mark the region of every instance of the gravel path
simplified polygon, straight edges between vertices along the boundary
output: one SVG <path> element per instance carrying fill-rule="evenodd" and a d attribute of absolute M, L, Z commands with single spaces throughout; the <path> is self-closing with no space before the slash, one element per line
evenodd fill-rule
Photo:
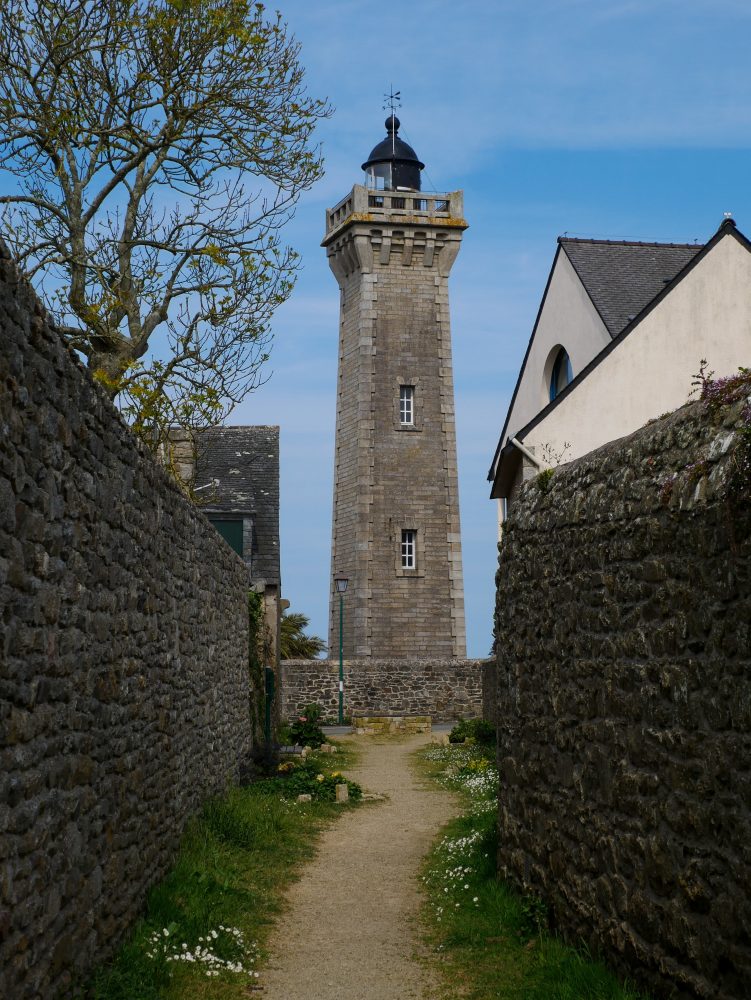
<path fill-rule="evenodd" d="M 428 966 L 419 960 L 421 953 L 415 929 L 419 900 L 417 869 L 440 827 L 456 812 L 451 796 L 426 787 L 414 773 L 407 760 L 412 751 L 432 738 L 422 734 L 399 742 L 366 737 L 354 738 L 362 754 L 358 768 L 347 774 L 360 782 L 366 792 L 384 793 L 387 799 L 347 813 L 323 834 L 316 857 L 289 892 L 290 907 L 269 942 L 272 959 L 262 974 L 263 996 L 267 1000 L 425 1000 L 436 997 Z"/>

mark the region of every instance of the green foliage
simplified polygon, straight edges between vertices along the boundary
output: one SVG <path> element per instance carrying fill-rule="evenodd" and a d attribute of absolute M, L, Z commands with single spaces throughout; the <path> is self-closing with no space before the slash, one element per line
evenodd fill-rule
<path fill-rule="evenodd" d="M 536 482 L 541 492 L 548 493 L 555 470 L 552 468 L 548 468 L 543 470 L 536 476 Z"/>
<path fill-rule="evenodd" d="M 195 503 L 199 503 L 199 495 L 192 492 L 193 483 L 182 481 L 175 457 L 173 428 L 194 429 L 218 424 L 225 414 L 222 399 L 215 386 L 195 384 L 182 387 L 180 393 L 174 393 L 166 363 L 154 358 L 147 369 L 141 361 L 130 361 L 119 375 L 113 376 L 103 368 L 92 370 L 92 376 L 117 403 L 131 430 L 152 452 L 157 453 L 173 478 Z"/>
<path fill-rule="evenodd" d="M 526 895 L 520 898 L 519 903 L 520 911 L 523 916 L 531 933 L 539 935 L 549 927 L 549 920 L 547 907 L 544 901 L 538 897 Z"/>
<path fill-rule="evenodd" d="M 280 745 L 287 746 L 293 745 L 294 743 L 291 732 L 291 726 L 287 723 L 282 723 L 278 730 L 278 741 Z"/>
<path fill-rule="evenodd" d="M 249 673 L 251 730 L 254 745 L 260 745 L 264 737 L 265 713 L 265 683 L 264 670 L 267 659 L 268 643 L 264 619 L 264 604 L 263 595 L 251 589 L 248 593 L 249 651 L 248 669 Z"/>
<path fill-rule="evenodd" d="M 747 497 L 751 490 L 751 404 L 747 404 L 742 413 L 743 423 L 739 429 L 739 443 L 734 453 L 733 458 L 734 465 L 730 483 L 731 494 L 735 497 Z"/>
<path fill-rule="evenodd" d="M 233 789 L 225 796 L 211 800 L 203 809 L 203 822 L 208 830 L 221 841 L 246 849 L 254 849 L 257 844 L 265 843 L 282 838 L 287 834 L 290 826 L 288 813 L 272 809 L 248 808 L 248 797 L 245 789 Z M 259 792 L 267 782 L 258 782 Z"/>
<path fill-rule="evenodd" d="M 494 726 L 485 720 L 478 718 L 474 719 L 461 721 L 454 726 L 449 734 L 449 743 L 463 743 L 465 739 L 471 739 L 482 745 L 496 745 L 496 731 Z"/>
<path fill-rule="evenodd" d="M 315 658 L 326 649 L 326 643 L 318 636 L 305 634 L 305 630 L 309 624 L 309 617 L 299 612 L 293 613 L 285 611 L 282 615 L 280 629 L 280 657 L 284 660 L 297 658 L 306 659 Z"/>
<path fill-rule="evenodd" d="M 291 743 L 303 746 L 309 746 L 317 750 L 325 741 L 325 737 L 320 727 L 320 721 L 322 714 L 320 707 L 314 704 L 310 704 L 305 707 L 303 714 L 289 724 L 289 734 Z"/>
<path fill-rule="evenodd" d="M 267 658 L 267 638 L 265 634 L 264 615 L 264 600 L 262 594 L 254 590 L 249 590 L 248 596 L 249 641 L 250 659 L 253 666 L 262 668 Z"/>

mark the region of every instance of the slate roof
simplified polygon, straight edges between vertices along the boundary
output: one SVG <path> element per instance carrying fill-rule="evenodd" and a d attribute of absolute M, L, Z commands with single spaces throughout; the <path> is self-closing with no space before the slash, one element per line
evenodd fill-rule
<path fill-rule="evenodd" d="M 270 584 L 280 582 L 279 523 L 279 426 L 227 426 L 207 429 L 201 432 L 197 442 L 196 483 L 204 484 L 216 478 L 219 482 L 202 508 L 206 514 L 226 513 L 252 516 L 253 524 L 252 581 L 264 580 Z"/>
<path fill-rule="evenodd" d="M 675 244 L 615 241 L 559 237 L 558 242 L 566 254 L 600 315 L 611 337 L 615 337 L 704 247 L 699 244 Z"/>
<path fill-rule="evenodd" d="M 523 427 L 514 432 L 522 442 L 529 431 L 587 377 L 614 348 L 638 326 L 644 314 L 673 289 L 701 258 L 711 251 L 726 235 L 732 235 L 751 253 L 751 242 L 738 229 L 732 217 L 726 216 L 711 239 L 705 244 L 665 244 L 558 237 L 559 249 L 554 260 L 538 315 L 514 390 L 487 479 L 494 483 L 491 497 L 493 496 L 503 454 L 512 447 L 507 437 L 509 422 L 558 256 L 561 250 L 566 253 L 584 284 L 585 279 L 573 258 L 578 255 L 579 268 L 587 275 L 589 286 L 585 285 L 597 308 L 610 312 L 612 327 L 608 325 L 612 340 L 580 372 L 576 373 L 574 379 L 555 399 L 548 403 Z M 617 313 L 623 310 L 627 289 L 637 298 L 639 293 L 647 299 L 625 318 L 625 323 L 618 327 Z M 668 273 L 661 278 L 659 287 L 654 291 L 659 263 L 665 268 L 678 262 L 678 267 L 668 282 Z M 620 267 L 622 278 L 615 282 L 607 269 L 609 260 L 612 266 Z M 616 291 L 608 292 L 609 285 L 624 289 L 620 307 Z M 602 304 L 597 305 L 596 294 Z M 621 252 L 618 248 L 629 248 Z"/>

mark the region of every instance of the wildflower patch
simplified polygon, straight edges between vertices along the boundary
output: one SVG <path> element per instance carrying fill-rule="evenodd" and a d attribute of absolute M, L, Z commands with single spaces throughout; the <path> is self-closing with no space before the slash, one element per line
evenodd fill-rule
<path fill-rule="evenodd" d="M 148 939 L 146 957 L 157 963 L 185 963 L 202 967 L 207 978 L 218 977 L 221 972 L 244 973 L 253 978 L 259 978 L 260 973 L 252 968 L 259 956 L 260 949 L 256 941 L 248 942 L 242 930 L 221 924 L 202 935 L 191 945 L 186 941 L 178 942 L 176 935 L 179 928 L 174 924 L 153 932 Z"/>
<path fill-rule="evenodd" d="M 600 963 L 592 960 L 584 950 L 568 947 L 547 931 L 547 914 L 544 902 L 533 897 L 520 897 L 498 879 L 496 875 L 498 771 L 490 756 L 495 750 L 475 743 L 430 747 L 417 755 L 421 765 L 438 785 L 461 795 L 464 813 L 449 824 L 423 864 L 422 881 L 425 890 L 424 925 L 427 942 L 442 961 L 439 966 L 445 990 L 440 995 L 470 997 L 474 1000 L 559 1000 L 576 997 L 604 1000 L 647 1000 L 621 983 Z"/>

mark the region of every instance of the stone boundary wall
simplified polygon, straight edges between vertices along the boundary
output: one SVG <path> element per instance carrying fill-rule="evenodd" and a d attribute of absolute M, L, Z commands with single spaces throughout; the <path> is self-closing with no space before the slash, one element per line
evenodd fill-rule
<path fill-rule="evenodd" d="M 661 997 L 735 999 L 748 995 L 751 978 L 751 600 L 751 456 L 744 451 L 742 431 L 749 428 L 749 409 L 742 402 L 711 416 L 704 404 L 695 402 L 556 471 L 549 482 L 531 480 L 512 509 L 499 556 L 497 610 L 501 873 L 524 890 L 547 900 L 556 926 L 567 936 L 583 939 L 618 969 Z"/>
<path fill-rule="evenodd" d="M 496 661 L 490 659 L 483 662 L 482 669 L 482 718 L 497 727 L 498 681 L 498 669 Z"/>
<path fill-rule="evenodd" d="M 345 715 L 381 716 L 386 715 L 399 716 L 427 715 L 438 721 L 475 717 L 482 715 L 483 698 L 482 689 L 484 660 L 376 660 L 354 659 L 344 661 L 345 692 L 344 703 Z M 338 711 L 339 660 L 288 660 L 281 663 L 282 679 L 282 719 L 298 716 L 307 704 L 315 703 L 323 707 L 325 719 L 335 719 Z"/>
<path fill-rule="evenodd" d="M 148 888 L 167 871 L 186 821 L 205 798 L 223 789 L 249 751 L 246 568 L 128 431 L 116 411 L 65 345 L 0 245 L 0 725 L 0 995 L 8 1000 L 55 999 L 97 962 L 108 957 L 140 911 Z"/>

